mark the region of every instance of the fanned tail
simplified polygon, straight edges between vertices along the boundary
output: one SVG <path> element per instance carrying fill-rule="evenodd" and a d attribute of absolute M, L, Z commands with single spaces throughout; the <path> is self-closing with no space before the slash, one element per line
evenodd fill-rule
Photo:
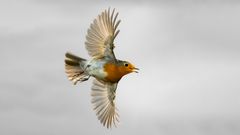
<path fill-rule="evenodd" d="M 69 52 L 68 52 L 64 55 L 66 56 L 65 61 L 65 71 L 67 75 L 69 80 L 73 82 L 74 86 L 77 82 L 82 82 L 88 80 L 89 76 L 85 71 L 84 73 L 84 66 L 86 62 L 86 59 L 81 58 Z"/>

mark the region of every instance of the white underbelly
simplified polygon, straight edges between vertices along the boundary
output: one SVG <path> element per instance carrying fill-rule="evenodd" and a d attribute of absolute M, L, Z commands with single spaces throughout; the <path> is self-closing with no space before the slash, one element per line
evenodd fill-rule
<path fill-rule="evenodd" d="M 99 79 L 104 79 L 107 75 L 105 71 L 104 70 L 104 66 L 105 62 L 103 61 L 91 60 L 93 61 L 89 61 L 87 65 L 86 70 L 88 73 L 90 75 Z"/>

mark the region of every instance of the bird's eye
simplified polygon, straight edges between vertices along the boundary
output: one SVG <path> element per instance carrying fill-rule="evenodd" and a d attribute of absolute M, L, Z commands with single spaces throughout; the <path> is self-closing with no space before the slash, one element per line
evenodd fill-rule
<path fill-rule="evenodd" d="M 128 64 L 127 63 L 123 64 L 126 66 L 124 67 L 128 67 Z"/>

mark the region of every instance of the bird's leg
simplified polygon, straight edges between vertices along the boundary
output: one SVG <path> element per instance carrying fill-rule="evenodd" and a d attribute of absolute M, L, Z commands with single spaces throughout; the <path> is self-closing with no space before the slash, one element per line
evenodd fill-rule
<path fill-rule="evenodd" d="M 81 82 L 86 81 L 90 78 L 90 75 L 86 76 L 88 77 L 83 78 L 80 80 Z"/>

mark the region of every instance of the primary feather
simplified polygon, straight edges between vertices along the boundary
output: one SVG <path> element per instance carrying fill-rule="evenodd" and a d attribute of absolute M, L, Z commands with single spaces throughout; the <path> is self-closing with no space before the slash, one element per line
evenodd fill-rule
<path fill-rule="evenodd" d="M 113 127 L 112 126 L 113 123 L 116 127 L 116 121 L 120 121 L 118 120 L 119 114 L 118 116 L 117 110 L 115 106 L 115 97 L 116 93 L 117 83 L 109 83 L 94 79 L 92 89 L 92 94 L 91 92 L 92 98 L 92 103 L 96 112 L 96 114 L 101 123 L 105 126 L 106 124 L 107 128 Z"/>
<path fill-rule="evenodd" d="M 86 39 L 85 45 L 87 50 L 88 50 L 88 54 L 94 58 L 97 58 L 108 57 L 112 59 L 116 60 L 113 50 L 114 46 L 114 40 L 118 34 L 119 33 L 119 29 L 118 31 L 117 28 L 120 22 L 120 20 L 117 20 L 118 13 L 115 14 L 115 8 L 110 14 L 110 10 L 109 8 L 107 12 L 106 10 L 99 15 L 96 19 L 95 18 L 92 24 L 91 24 L 87 34 Z"/>

